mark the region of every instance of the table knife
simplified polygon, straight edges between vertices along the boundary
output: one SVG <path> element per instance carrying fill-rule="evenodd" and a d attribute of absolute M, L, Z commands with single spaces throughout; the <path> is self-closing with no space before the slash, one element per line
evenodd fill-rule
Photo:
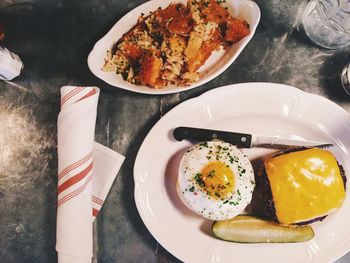
<path fill-rule="evenodd" d="M 331 143 L 315 141 L 303 140 L 297 140 L 293 139 L 281 138 L 277 136 L 264 136 L 242 133 L 223 131 L 207 129 L 200 128 L 186 127 L 178 127 L 173 130 L 173 135 L 176 140 L 181 141 L 185 139 L 189 140 L 202 141 L 208 141 L 218 139 L 232 144 L 238 147 L 243 148 L 261 147 L 272 148 L 280 148 L 309 147 L 320 147 L 324 148 L 333 146 Z"/>

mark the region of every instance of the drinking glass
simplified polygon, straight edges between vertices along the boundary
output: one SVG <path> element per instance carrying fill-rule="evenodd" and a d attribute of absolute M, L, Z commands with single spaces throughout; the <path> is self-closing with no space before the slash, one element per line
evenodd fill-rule
<path fill-rule="evenodd" d="M 303 14 L 302 21 L 303 27 L 307 36 L 316 44 L 322 47 L 330 49 L 338 49 L 346 47 L 350 45 L 350 0 L 310 0 Z"/>

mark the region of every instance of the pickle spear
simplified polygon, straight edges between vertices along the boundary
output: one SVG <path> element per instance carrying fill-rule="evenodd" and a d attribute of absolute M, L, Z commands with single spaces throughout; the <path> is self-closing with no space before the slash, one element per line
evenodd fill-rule
<path fill-rule="evenodd" d="M 212 232 L 217 238 L 229 241 L 241 243 L 292 243 L 308 241 L 314 237 L 314 232 L 311 226 L 305 225 L 306 226 L 289 225 L 285 226 L 274 222 L 261 219 L 247 215 L 240 215 L 228 220 L 215 221 L 212 226 Z"/>

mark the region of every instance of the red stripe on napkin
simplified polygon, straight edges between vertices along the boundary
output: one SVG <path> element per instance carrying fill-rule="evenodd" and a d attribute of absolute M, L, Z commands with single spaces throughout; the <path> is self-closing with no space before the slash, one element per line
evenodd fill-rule
<path fill-rule="evenodd" d="M 74 93 L 78 92 L 76 91 L 79 90 L 80 90 L 84 87 L 77 87 L 75 88 L 69 92 L 64 96 L 61 98 L 61 102 L 64 101 Z"/>
<path fill-rule="evenodd" d="M 83 87 L 78 87 L 74 89 L 65 95 L 61 100 L 61 108 L 63 104 L 72 97 L 77 94 L 85 88 Z"/>
<path fill-rule="evenodd" d="M 95 209 L 94 207 L 92 210 L 92 214 L 95 218 L 98 214 L 99 212 L 99 210 Z"/>
<path fill-rule="evenodd" d="M 58 176 L 58 180 L 62 179 L 63 177 L 71 171 L 87 162 L 92 156 L 93 154 L 91 151 L 90 153 L 80 160 L 78 162 L 74 163 L 63 170 Z"/>
<path fill-rule="evenodd" d="M 89 97 L 95 94 L 96 94 L 96 93 L 95 89 L 92 89 L 91 91 L 78 100 L 77 101 L 77 102 L 84 99 Z"/>
<path fill-rule="evenodd" d="M 92 179 L 92 175 L 91 175 L 87 178 L 86 182 L 77 189 L 71 193 L 65 196 L 59 200 L 58 201 L 58 206 L 59 206 L 73 198 L 78 195 L 85 189 L 88 184 Z"/>
<path fill-rule="evenodd" d="M 98 204 L 102 206 L 104 202 L 103 200 L 96 197 L 97 196 L 92 196 L 92 201 L 96 203 L 97 204 Z"/>
<path fill-rule="evenodd" d="M 93 165 L 92 161 L 89 166 L 79 173 L 74 176 L 70 178 L 66 181 L 60 185 L 59 184 L 58 190 L 58 194 L 62 193 L 65 190 L 71 186 L 75 184 L 81 180 L 92 170 Z"/>

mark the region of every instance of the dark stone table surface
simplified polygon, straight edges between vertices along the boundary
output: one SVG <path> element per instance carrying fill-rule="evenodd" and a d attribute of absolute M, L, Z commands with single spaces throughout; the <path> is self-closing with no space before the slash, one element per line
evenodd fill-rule
<path fill-rule="evenodd" d="M 345 110 L 350 111 L 350 97 L 343 91 L 339 77 L 341 70 L 350 60 L 350 50 L 334 51 L 321 49 L 313 45 L 299 28 L 298 15 L 305 5 L 303 1 L 257 0 L 262 16 L 256 34 L 235 62 L 221 75 L 203 86 L 179 94 L 152 96 L 129 92 L 110 86 L 92 75 L 86 63 L 87 56 L 96 41 L 105 34 L 116 21 L 133 8 L 146 1 L 106 0 L 0 0 L 0 19 L 4 21 L 7 31 L 4 45 L 20 56 L 25 66 L 22 75 L 10 82 L 0 81 L 0 262 L 56 262 L 55 240 L 57 165 L 56 142 L 56 123 L 59 110 L 59 90 L 62 85 L 95 85 L 101 88 L 96 129 L 96 140 L 126 156 L 125 161 L 97 220 L 96 226 L 98 250 L 95 261 L 104 262 L 180 262 L 159 245 L 145 227 L 136 209 L 133 196 L 133 165 L 139 146 L 148 132 L 164 113 L 180 102 L 199 95 L 218 86 L 234 83 L 257 81 L 289 84 L 311 93 L 319 94 L 341 105 Z M 350 262 L 350 253 L 336 262 Z"/>

